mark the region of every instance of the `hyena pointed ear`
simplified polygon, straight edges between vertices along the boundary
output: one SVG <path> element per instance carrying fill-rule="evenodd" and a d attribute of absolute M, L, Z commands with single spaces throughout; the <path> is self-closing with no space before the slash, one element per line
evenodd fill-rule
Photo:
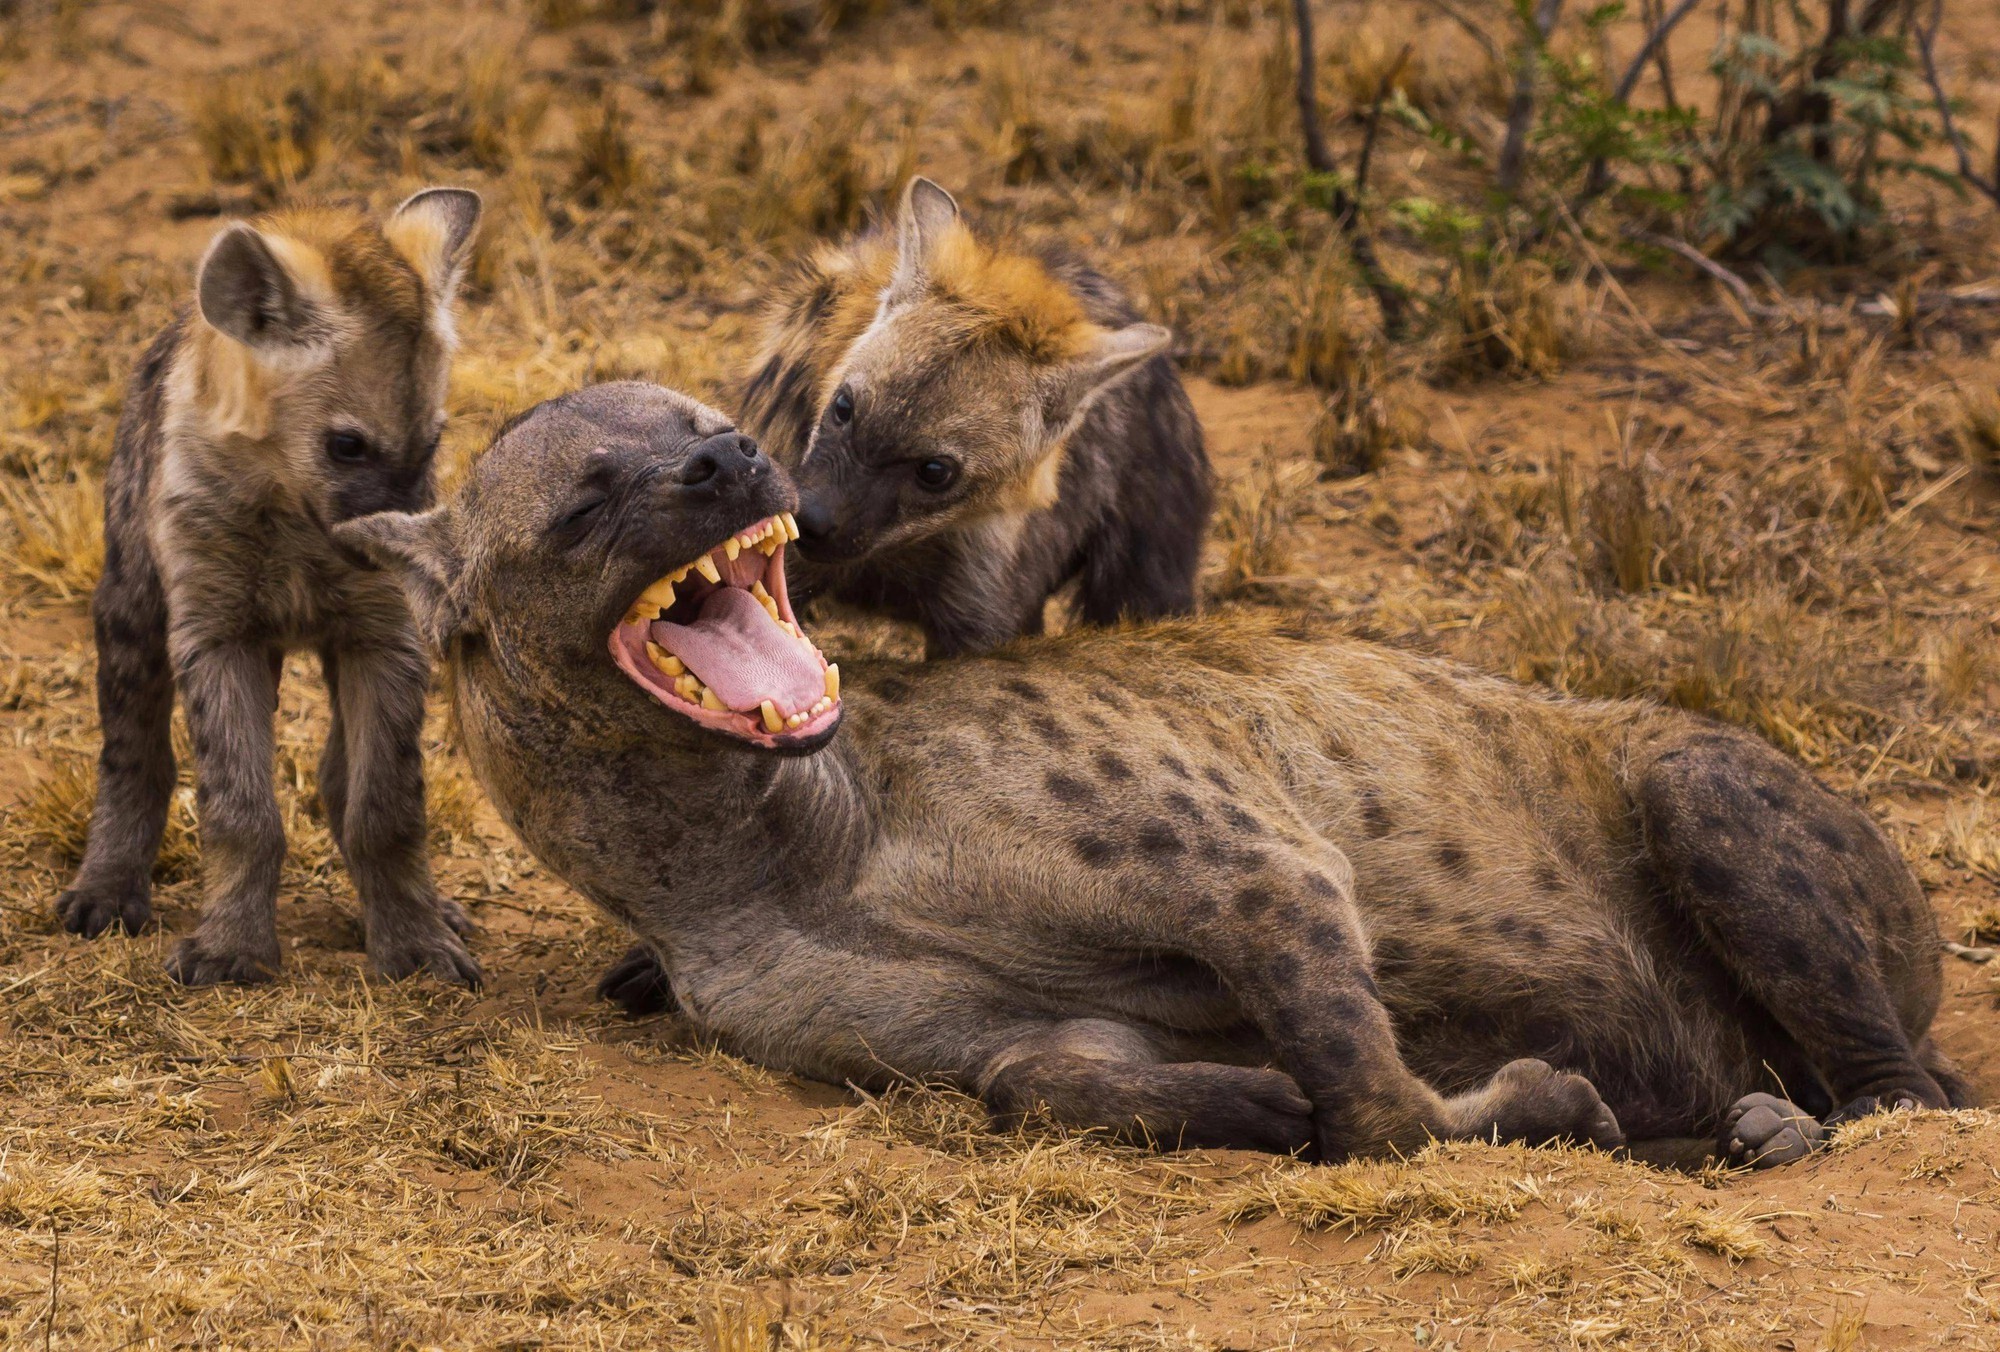
<path fill-rule="evenodd" d="M 251 348 L 268 353 L 309 348 L 324 338 L 324 316 L 301 280 L 264 235 L 249 224 L 238 222 L 225 229 L 211 244 L 200 263 L 197 286 L 198 305 L 203 319 L 217 330 Z"/>
<path fill-rule="evenodd" d="M 369 563 L 396 576 L 406 596 L 420 632 L 433 645 L 443 651 L 453 639 L 472 631 L 474 626 L 459 591 L 464 564 L 449 506 L 422 513 L 382 512 L 337 523 L 330 529 L 335 542 Z"/>
<path fill-rule="evenodd" d="M 453 296 L 469 260 L 484 206 L 479 193 L 461 188 L 428 188 L 413 195 L 396 209 L 383 228 L 388 241 L 419 271 L 432 295 L 446 302 Z"/>
<path fill-rule="evenodd" d="M 1086 411 L 1093 400 L 1116 381 L 1168 347 L 1173 337 L 1170 330 L 1152 323 L 1136 323 L 1115 330 L 1098 329 L 1091 335 L 1080 354 L 1056 366 L 1048 379 L 1044 403 L 1044 423 L 1050 430 L 1067 429 Z"/>
<path fill-rule="evenodd" d="M 897 237 L 898 253 L 888 292 L 889 299 L 913 297 L 923 291 L 928 284 L 939 243 L 961 222 L 959 208 L 949 193 L 931 180 L 917 176 L 906 188 L 898 218 Z"/>

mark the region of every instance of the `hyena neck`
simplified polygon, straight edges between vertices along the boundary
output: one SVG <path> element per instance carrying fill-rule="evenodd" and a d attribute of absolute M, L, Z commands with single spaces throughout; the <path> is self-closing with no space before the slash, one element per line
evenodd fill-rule
<path fill-rule="evenodd" d="M 504 819 L 552 870 L 643 936 L 670 953 L 682 936 L 729 927 L 749 909 L 806 907 L 849 890 L 880 837 L 880 814 L 855 750 L 842 735 L 811 755 L 790 756 L 728 742 L 720 734 L 685 726 L 630 687 L 570 682 L 540 694 L 486 654 L 453 657 L 453 683 L 468 759 Z"/>

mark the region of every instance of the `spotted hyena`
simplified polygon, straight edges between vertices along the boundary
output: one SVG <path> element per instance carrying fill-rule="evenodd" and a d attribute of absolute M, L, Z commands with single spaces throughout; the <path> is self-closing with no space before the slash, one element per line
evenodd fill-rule
<path fill-rule="evenodd" d="M 282 659 L 293 648 L 316 650 L 333 700 L 333 723 L 317 777 L 328 823 L 358 887 L 373 967 L 395 977 L 421 970 L 471 983 L 479 973 L 457 932 L 465 920 L 437 896 L 428 867 L 419 736 L 429 664 L 399 588 L 334 542 L 329 528 L 358 515 L 428 506 L 453 332 L 451 300 L 480 216 L 480 199 L 468 190 L 434 189 L 414 195 L 381 224 L 351 210 L 303 209 L 225 228 L 200 262 L 196 305 L 156 338 L 132 378 L 106 481 L 106 566 L 93 603 L 103 741 L 97 795 L 81 872 L 57 904 L 63 926 L 83 936 L 145 927 L 151 917 L 149 877 L 176 776 L 169 724 L 177 688 L 193 739 L 205 902 L 199 927 L 170 957 L 170 972 L 185 983 L 268 980 L 280 965 L 274 902 L 286 842 L 273 789 L 273 719 Z"/>
<path fill-rule="evenodd" d="M 503 432 L 459 497 L 439 510 L 349 522 L 339 533 L 403 577 L 426 631 L 447 655 L 470 759 L 492 799 L 538 857 L 656 949 L 688 1018 L 752 1059 L 834 1083 L 945 1079 L 979 1095 L 1003 1119 L 1031 1112 L 1162 1142 L 1308 1152 L 1329 1159 L 1454 1137 L 1621 1142 L 1721 1133 L 1732 1158 L 1766 1163 L 1802 1152 L 1822 1117 L 1964 1102 L 1966 1089 L 1927 1037 L 1942 987 L 1936 923 L 1910 873 L 1868 817 L 1756 738 L 1655 704 L 1570 700 L 1298 622 L 1242 617 L 1076 632 L 954 662 L 829 664 L 799 629 L 782 582 L 795 497 L 786 475 L 721 415 L 656 386 L 600 385 L 541 406 Z"/>
<path fill-rule="evenodd" d="M 1072 257 L 999 248 L 973 237 L 948 193 L 919 178 L 905 194 L 895 231 L 820 250 L 802 264 L 777 298 L 766 344 L 740 397 L 746 424 L 795 475 L 800 487 L 803 573 L 794 560 L 794 580 L 920 624 L 933 657 L 980 651 L 1042 628 L 1045 601 L 1073 579 L 1077 617 L 1100 625 L 1190 612 L 1212 492 L 1201 428 L 1165 350 L 1170 332 L 1146 322 L 1108 279 Z"/>

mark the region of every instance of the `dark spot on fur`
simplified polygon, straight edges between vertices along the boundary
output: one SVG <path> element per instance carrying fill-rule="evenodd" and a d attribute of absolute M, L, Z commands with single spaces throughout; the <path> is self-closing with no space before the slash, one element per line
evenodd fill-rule
<path fill-rule="evenodd" d="M 1362 813 L 1365 829 L 1370 838 L 1381 838 L 1394 831 L 1394 818 L 1375 791 L 1367 790 L 1361 796 Z"/>
<path fill-rule="evenodd" d="M 888 677 L 874 684 L 873 690 L 877 697 L 890 704 L 901 704 L 906 700 L 910 692 L 910 686 L 904 681 L 895 677 Z"/>
<path fill-rule="evenodd" d="M 1352 1038 L 1342 1033 L 1330 1033 L 1323 1036 L 1317 1049 L 1318 1055 L 1328 1061 L 1338 1065 L 1350 1065 L 1355 1061 L 1357 1054 L 1356 1046 Z"/>
<path fill-rule="evenodd" d="M 1465 849 L 1453 843 L 1444 843 L 1439 846 L 1436 852 L 1438 864 L 1449 873 L 1458 877 L 1465 877 L 1470 871 L 1470 861 Z"/>
<path fill-rule="evenodd" d="M 1060 801 L 1071 803 L 1081 803 L 1096 800 L 1096 791 L 1092 786 L 1080 780 L 1059 772 L 1051 772 L 1045 781 L 1049 792 Z"/>
<path fill-rule="evenodd" d="M 1339 889 L 1322 872 L 1307 872 L 1303 878 L 1303 884 L 1307 890 L 1317 895 L 1331 899 L 1337 899 L 1340 895 Z"/>
<path fill-rule="evenodd" d="M 1185 845 L 1178 833 L 1164 820 L 1153 818 L 1142 823 L 1137 832 L 1137 841 L 1141 850 L 1150 855 L 1156 856 L 1179 854 L 1185 849 Z"/>
<path fill-rule="evenodd" d="M 1276 920 L 1287 929 L 1295 929 L 1303 920 L 1303 911 L 1297 902 L 1287 901 L 1280 904 L 1275 913 Z"/>
<path fill-rule="evenodd" d="M 1321 920 L 1312 923 L 1305 931 L 1307 939 L 1317 949 L 1329 951 L 1342 949 L 1345 945 L 1345 935 L 1339 926 L 1329 921 Z"/>
<path fill-rule="evenodd" d="M 1495 918 L 1492 923 L 1493 930 L 1501 936 L 1510 938 L 1518 936 L 1521 931 L 1522 923 L 1518 918 L 1510 914 L 1503 913 Z"/>
<path fill-rule="evenodd" d="M 1204 775 L 1210 782 L 1225 793 L 1234 793 L 1234 786 L 1232 781 L 1218 769 L 1211 767 L 1204 769 Z"/>
<path fill-rule="evenodd" d="M 1776 946 L 1777 957 L 1781 965 L 1788 974 L 1794 977 L 1804 977 L 1812 970 L 1812 960 L 1803 943 L 1799 939 L 1787 938 L 1779 942 Z"/>
<path fill-rule="evenodd" d="M 1819 890 L 1812 878 L 1801 869 L 1789 866 L 1779 870 L 1776 880 L 1780 887 L 1794 898 L 1801 900 L 1813 900 L 1818 898 Z"/>
<path fill-rule="evenodd" d="M 1551 864 L 1544 862 L 1536 866 L 1533 876 L 1534 883 L 1539 890 L 1546 892 L 1553 892 L 1562 889 L 1563 881 L 1560 872 Z"/>
<path fill-rule="evenodd" d="M 1107 750 L 1098 752 L 1094 758 L 1100 774 L 1105 778 L 1115 782 L 1133 779 L 1133 772 L 1127 763 L 1115 753 Z"/>
<path fill-rule="evenodd" d="M 1327 759 L 1339 762 L 1345 762 L 1353 759 L 1352 748 L 1337 734 L 1332 734 L 1322 744 L 1322 753 Z"/>
<path fill-rule="evenodd" d="M 1549 947 L 1549 936 L 1545 928 L 1538 924 L 1528 924 L 1525 928 L 1523 935 L 1525 941 L 1530 947 L 1540 950 Z"/>
<path fill-rule="evenodd" d="M 1810 832 L 1825 848 L 1836 854 L 1847 854 L 1851 848 L 1851 842 L 1845 833 L 1836 825 L 1821 818 L 1810 823 Z"/>
<path fill-rule="evenodd" d="M 1030 702 L 1037 703 L 1046 703 L 1046 696 L 1036 685 L 1024 679 L 1011 679 L 1002 683 L 1002 689 Z"/>
<path fill-rule="evenodd" d="M 1029 725 L 1041 739 L 1054 749 L 1061 749 L 1068 747 L 1072 741 L 1071 735 L 1052 717 L 1045 713 L 1035 713 L 1028 718 Z"/>
<path fill-rule="evenodd" d="M 1688 878 L 1690 885 L 1697 891 L 1711 898 L 1732 895 L 1738 888 L 1737 874 L 1724 864 L 1710 857 L 1703 856 L 1695 859 L 1688 867 Z"/>
<path fill-rule="evenodd" d="M 1178 778 L 1185 780 L 1191 779 L 1191 774 L 1186 765 L 1178 756 L 1168 753 L 1160 757 L 1162 765 Z"/>
<path fill-rule="evenodd" d="M 1221 809 L 1222 815 L 1229 823 L 1240 831 L 1254 836 L 1263 834 L 1266 827 L 1253 815 L 1234 803 L 1225 803 Z"/>
<path fill-rule="evenodd" d="M 1094 834 L 1084 834 L 1073 839 L 1072 846 L 1079 858 L 1087 865 L 1097 868 L 1108 867 L 1118 856 L 1118 848 L 1113 842 Z"/>
<path fill-rule="evenodd" d="M 1412 894 L 1405 907 L 1408 915 L 1415 921 L 1427 921 L 1435 915 L 1436 908 L 1432 901 L 1418 894 Z"/>
<path fill-rule="evenodd" d="M 1289 984 L 1297 981 L 1303 966 L 1296 956 L 1288 952 L 1279 952 L 1272 955 L 1268 962 L 1268 970 L 1272 979 L 1281 984 Z"/>
<path fill-rule="evenodd" d="M 1759 785 L 1755 790 L 1756 797 L 1767 807 L 1779 811 L 1787 810 L 1791 805 L 1789 797 L 1770 785 Z"/>
<path fill-rule="evenodd" d="M 1247 919 L 1259 919 L 1270 907 L 1275 899 L 1270 889 L 1262 884 L 1252 884 L 1239 889 L 1235 896 L 1235 905 L 1238 912 Z"/>
<path fill-rule="evenodd" d="M 1189 795 L 1183 792 L 1176 791 L 1168 794 L 1165 800 L 1166 804 L 1182 817 L 1197 824 L 1205 820 L 1204 815 L 1195 800 Z"/>

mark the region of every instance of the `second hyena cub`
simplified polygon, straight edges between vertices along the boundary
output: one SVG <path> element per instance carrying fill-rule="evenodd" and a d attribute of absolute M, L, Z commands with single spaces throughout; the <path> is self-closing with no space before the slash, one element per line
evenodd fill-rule
<path fill-rule="evenodd" d="M 1213 491 L 1200 426 L 1165 350 L 1171 334 L 1140 317 L 1109 280 L 1074 259 L 996 249 L 972 237 L 946 191 L 917 178 L 904 197 L 894 239 L 874 236 L 812 256 L 779 301 L 769 342 L 742 394 L 744 423 L 798 479 L 806 586 L 919 623 L 932 657 L 979 651 L 1041 628 L 1044 602 L 1074 578 L 1078 618 L 1094 625 L 1188 613 Z"/>
<path fill-rule="evenodd" d="M 317 776 L 327 819 L 360 893 L 371 965 L 393 978 L 421 971 L 472 984 L 480 972 L 460 937 L 465 918 L 437 895 L 428 866 L 420 737 L 429 664 L 396 584 L 342 550 L 327 532 L 339 520 L 429 504 L 453 334 L 451 303 L 481 212 L 474 192 L 433 188 L 410 197 L 384 224 L 337 208 L 294 211 L 224 229 L 201 260 L 195 312 L 178 318 L 151 344 L 131 382 L 106 481 L 105 570 L 93 603 L 103 743 L 97 796 L 81 871 L 56 906 L 66 929 L 90 937 L 117 926 L 135 932 L 150 921 L 150 875 L 176 776 L 170 728 L 176 686 L 192 733 L 203 866 L 204 914 L 169 960 L 170 973 L 187 984 L 270 980 L 279 966 L 275 899 L 286 842 L 273 786 L 273 720 L 283 655 L 302 646 L 317 650 L 333 704 L 332 726 Z"/>

